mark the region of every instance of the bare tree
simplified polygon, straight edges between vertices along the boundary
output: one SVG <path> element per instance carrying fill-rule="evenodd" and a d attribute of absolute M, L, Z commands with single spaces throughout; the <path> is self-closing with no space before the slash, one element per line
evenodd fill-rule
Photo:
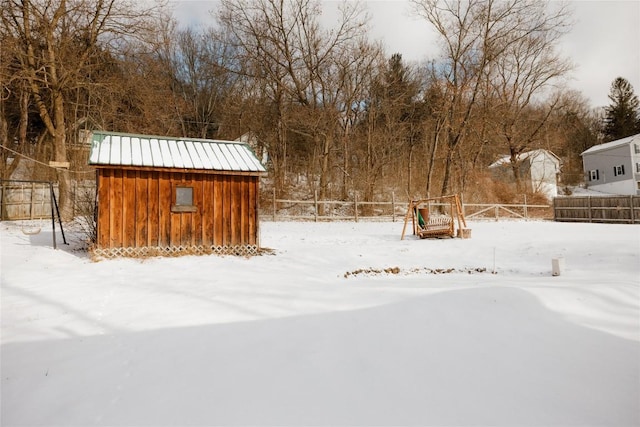
<path fill-rule="evenodd" d="M 173 96 L 176 118 L 180 123 L 182 135 L 203 138 L 217 138 L 227 98 L 231 93 L 238 77 L 235 59 L 235 52 L 231 51 L 231 45 L 225 42 L 223 34 L 212 28 L 199 32 L 191 28 L 175 32 L 168 29 L 168 38 L 159 51 L 159 59 L 164 65 Z"/>
<path fill-rule="evenodd" d="M 154 30 L 155 26 L 151 22 L 163 10 L 155 4 L 144 9 L 138 3 L 118 0 L 0 0 L 0 19 L 2 23 L 3 38 L 10 37 L 19 40 L 11 54 L 15 59 L 14 74 L 24 81 L 39 117 L 47 131 L 46 140 L 51 148 L 51 160 L 57 162 L 69 162 L 67 147 L 69 127 L 68 102 L 74 91 L 92 71 L 92 60 L 99 46 L 116 47 L 135 35 Z M 70 174 L 68 170 L 58 168 L 57 175 L 59 183 L 61 216 L 66 220 L 71 218 L 73 205 Z"/>
<path fill-rule="evenodd" d="M 0 179 L 9 179 L 17 168 L 21 160 L 21 156 L 17 155 L 12 151 L 21 151 L 21 146 L 24 141 L 21 137 L 26 131 L 27 123 L 26 118 L 28 102 L 28 95 L 12 75 L 11 65 L 12 59 L 11 53 L 17 40 L 8 36 L 3 31 L 0 47 L 0 142 L 5 148 L 0 150 L 0 158 L 2 162 L 2 170 L 0 174 Z"/>
<path fill-rule="evenodd" d="M 350 194 L 350 190 L 356 190 L 357 186 L 353 184 L 355 173 L 351 160 L 352 156 L 356 154 L 357 136 L 356 129 L 358 125 L 364 118 L 366 111 L 364 100 L 368 97 L 376 69 L 382 60 L 383 56 L 380 46 L 366 42 L 362 42 L 357 46 L 343 51 L 341 57 L 336 58 L 336 69 L 335 78 L 336 92 L 342 93 L 336 106 L 338 113 L 339 133 L 338 137 L 341 141 L 342 164 L 340 168 L 342 173 L 342 199 L 346 200 Z M 370 192 L 365 191 L 365 201 L 371 201 L 372 197 Z"/>
<path fill-rule="evenodd" d="M 498 139 L 498 143 L 508 150 L 517 189 L 522 191 L 519 172 L 520 154 L 533 148 L 542 148 L 544 127 L 554 111 L 560 107 L 562 98 L 559 85 L 563 76 L 571 69 L 571 65 L 556 52 L 555 46 L 559 38 L 568 30 L 568 10 L 563 6 L 559 6 L 550 15 L 548 6 L 543 1 L 523 2 L 521 12 L 527 19 L 527 25 L 516 27 L 504 42 L 506 46 L 491 68 L 489 79 L 491 86 L 489 96 L 495 100 L 492 130 Z"/>
<path fill-rule="evenodd" d="M 589 106 L 589 102 L 581 93 L 574 91 L 567 91 L 560 102 L 561 107 L 554 111 L 545 127 L 545 137 L 549 142 L 549 148 L 563 160 L 562 169 L 562 180 L 565 185 L 576 185 L 582 183 L 584 179 L 583 166 L 581 153 L 593 146 L 602 142 L 601 127 L 603 113 L 601 109 L 593 109 Z"/>
<path fill-rule="evenodd" d="M 348 57 L 345 53 L 351 49 L 361 49 L 366 28 L 359 4 L 345 3 L 342 8 L 339 23 L 334 30 L 322 30 L 318 18 L 321 13 L 320 2 L 308 0 L 223 0 L 218 18 L 224 30 L 233 36 L 243 57 L 245 75 L 261 83 L 251 86 L 264 92 L 256 95 L 270 100 L 273 106 L 275 136 L 270 153 L 276 180 L 280 186 L 284 183 L 289 140 L 303 141 L 312 146 L 312 161 L 317 167 L 319 197 L 324 197 L 328 187 L 332 170 L 332 156 L 335 152 L 337 124 L 340 119 L 340 114 L 346 111 L 344 107 L 346 85 L 339 79 L 341 66 Z"/>
<path fill-rule="evenodd" d="M 371 86 L 366 113 L 367 137 L 366 163 L 368 172 L 365 176 L 366 187 L 365 200 L 370 201 L 385 168 L 393 168 L 394 184 L 398 184 L 406 176 L 404 184 L 407 195 L 412 193 L 413 158 L 416 148 L 422 140 L 424 113 L 424 100 L 420 98 L 422 83 L 412 67 L 403 62 L 402 55 L 395 53 L 384 63 L 379 64 Z"/>
<path fill-rule="evenodd" d="M 557 15 L 548 11 L 546 2 L 535 0 L 412 0 L 415 11 L 434 27 L 440 38 L 443 56 L 435 68 L 445 83 L 442 92 L 443 106 L 438 110 L 441 117 L 439 131 L 434 133 L 434 146 L 444 145 L 446 153 L 441 194 L 450 192 L 452 181 L 452 171 L 456 161 L 456 152 L 470 137 L 470 129 L 474 111 L 479 108 L 486 79 L 491 77 L 497 63 L 512 52 L 527 39 L 537 34 L 544 35 L 552 29 L 554 24 L 563 24 L 565 16 L 561 13 Z"/>

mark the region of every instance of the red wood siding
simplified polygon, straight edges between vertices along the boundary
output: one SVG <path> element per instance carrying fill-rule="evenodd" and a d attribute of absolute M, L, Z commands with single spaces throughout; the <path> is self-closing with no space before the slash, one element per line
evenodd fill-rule
<path fill-rule="evenodd" d="M 229 246 L 256 245 L 258 241 L 257 210 L 257 200 L 259 177 L 248 175 L 235 176 L 226 174 L 205 174 L 148 170 L 128 170 L 100 168 L 98 174 L 98 222 L 97 247 L 103 249 L 128 247 L 211 246 Z M 193 198 L 194 212 L 172 212 L 176 186 L 193 187 Z"/>

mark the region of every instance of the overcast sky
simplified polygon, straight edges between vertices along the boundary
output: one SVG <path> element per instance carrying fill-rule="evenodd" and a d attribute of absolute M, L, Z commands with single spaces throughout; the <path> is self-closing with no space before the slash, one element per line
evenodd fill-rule
<path fill-rule="evenodd" d="M 635 94 L 640 96 L 640 0 L 601 0 L 595 1 L 575 0 L 570 2 L 575 22 L 572 31 L 563 38 L 559 48 L 574 64 L 575 68 L 570 77 L 569 86 L 581 92 L 589 101 L 592 107 L 603 107 L 610 103 L 607 97 L 611 83 L 617 77 L 624 77 L 633 85 Z M 418 60 L 432 59 L 438 55 L 434 43 L 436 36 L 426 21 L 411 16 L 409 4 L 406 0 L 369 0 L 364 2 L 371 17 L 371 35 L 385 44 L 388 54 L 401 53 L 406 60 Z M 214 18 L 208 13 L 217 7 L 216 0 L 173 0 L 174 14 L 180 23 L 186 25 L 199 24 L 214 25 Z M 338 0 L 324 0 L 325 14 L 330 14 L 337 8 Z"/>

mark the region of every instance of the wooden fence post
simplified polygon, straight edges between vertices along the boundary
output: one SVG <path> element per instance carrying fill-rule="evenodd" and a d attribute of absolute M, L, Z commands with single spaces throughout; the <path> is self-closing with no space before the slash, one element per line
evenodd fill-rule
<path fill-rule="evenodd" d="M 587 196 L 588 200 L 588 215 L 589 223 L 592 223 L 592 211 L 591 200 L 591 196 Z"/>
<path fill-rule="evenodd" d="M 26 200 L 25 195 L 25 185 L 24 183 L 20 185 L 20 204 L 19 215 L 19 219 L 24 219 L 26 215 L 24 213 L 23 209 L 22 209 L 24 205 Z"/>
<path fill-rule="evenodd" d="M 4 217 L 4 213 L 6 206 L 5 202 L 6 192 L 6 184 L 3 180 L 2 183 L 0 198 L 0 221 L 5 219 Z"/>
<path fill-rule="evenodd" d="M 354 196 L 354 216 L 355 222 L 358 222 L 358 200 L 357 193 L 355 193 Z"/>
<path fill-rule="evenodd" d="M 73 217 L 75 217 L 77 213 L 77 209 L 78 191 L 78 186 L 77 181 L 73 180 L 72 182 L 72 186 L 73 190 L 72 191 L 73 197 L 72 212 Z"/>
<path fill-rule="evenodd" d="M 524 198 L 524 215 L 526 221 L 528 218 L 527 200 L 527 196 L 525 193 Z"/>
<path fill-rule="evenodd" d="M 318 199 L 317 190 L 314 190 L 314 221 L 317 222 L 318 220 Z"/>
<path fill-rule="evenodd" d="M 35 204 L 35 183 L 31 183 L 31 187 L 30 214 L 29 213 L 30 220 L 33 220 L 34 218 Z"/>
<path fill-rule="evenodd" d="M 272 214 L 273 220 L 275 223 L 276 219 L 276 190 L 274 186 L 272 194 Z"/>
<path fill-rule="evenodd" d="M 395 194 L 396 193 L 392 192 L 392 222 L 395 222 L 396 218 L 395 217 Z"/>

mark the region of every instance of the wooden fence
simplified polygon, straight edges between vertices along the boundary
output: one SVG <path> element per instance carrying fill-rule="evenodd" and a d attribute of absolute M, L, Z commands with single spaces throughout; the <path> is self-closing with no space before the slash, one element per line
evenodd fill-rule
<path fill-rule="evenodd" d="M 640 196 L 574 196 L 570 197 L 558 197 L 554 199 L 553 207 L 554 217 L 555 221 L 566 222 L 614 223 L 622 223 L 635 224 L 640 223 Z"/>
<path fill-rule="evenodd" d="M 282 220 L 344 221 L 375 220 L 403 221 L 409 205 L 408 201 L 397 201 L 393 192 L 390 199 L 386 201 L 364 202 L 356 197 L 352 200 L 320 200 L 316 197 L 310 200 L 277 199 L 273 193 L 270 205 L 263 202 L 259 213 L 263 219 Z M 51 217 L 50 192 L 49 183 L 15 183 L 4 181 L 0 183 L 0 220 L 13 220 L 46 219 Z M 553 219 L 553 211 L 549 205 L 528 205 L 525 197 L 523 204 L 477 203 L 462 203 L 463 213 L 467 219 L 494 220 L 507 219 Z M 91 182 L 74 183 L 73 190 L 76 196 L 74 207 L 74 215 L 81 215 L 91 211 L 95 198 L 95 184 Z M 432 203 L 431 207 L 439 209 L 444 213 L 448 213 L 449 204 Z M 53 183 L 54 191 L 58 196 L 57 183 Z M 640 212 L 635 216 L 640 219 Z"/>
<path fill-rule="evenodd" d="M 51 218 L 51 188 L 49 182 L 39 181 L 0 181 L 0 220 L 26 220 L 47 219 Z M 72 190 L 75 195 L 74 216 L 81 214 L 88 209 L 92 209 L 92 205 L 95 201 L 95 184 L 91 182 L 74 182 Z M 53 189 L 55 196 L 59 198 L 58 184 L 53 182 Z"/>
<path fill-rule="evenodd" d="M 51 217 L 51 203 L 50 184 L 45 182 L 13 182 L 3 181 L 0 185 L 0 220 L 46 219 Z M 57 183 L 54 189 L 57 195 Z"/>
<path fill-rule="evenodd" d="M 410 202 L 398 202 L 392 192 L 390 200 L 369 202 L 361 201 L 356 197 L 352 200 L 345 201 L 333 200 L 320 200 L 316 197 L 312 200 L 277 199 L 273 193 L 269 211 L 261 210 L 262 218 L 269 217 L 274 221 L 281 220 L 308 220 L 319 221 L 342 220 L 352 220 L 357 222 L 361 220 L 404 220 Z M 466 218 L 490 220 L 509 219 L 552 219 L 551 205 L 531 205 L 526 203 L 526 197 L 523 204 L 507 204 L 491 203 L 479 204 L 462 202 L 462 209 Z M 448 214 L 449 204 L 445 203 L 432 203 L 430 207 L 438 209 L 443 213 Z"/>

